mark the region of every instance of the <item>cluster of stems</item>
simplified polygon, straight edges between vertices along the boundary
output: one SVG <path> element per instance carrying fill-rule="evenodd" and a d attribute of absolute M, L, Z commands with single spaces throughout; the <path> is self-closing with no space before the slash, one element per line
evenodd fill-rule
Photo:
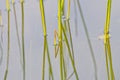
<path fill-rule="evenodd" d="M 54 39 L 55 55 L 55 59 L 57 56 L 59 52 L 59 56 L 60 74 L 60 80 L 69 80 L 75 73 L 75 76 L 76 80 L 80 80 L 79 79 L 77 71 L 75 64 L 74 53 L 74 49 L 73 45 L 71 29 L 70 20 L 70 13 L 71 7 L 70 9 L 71 4 L 71 0 L 67 0 L 68 4 L 67 9 L 67 11 L 65 11 L 65 6 L 66 8 L 65 1 L 66 0 L 58 0 L 58 33 L 55 29 L 54 34 Z M 108 0 L 107 6 L 106 19 L 106 20 L 104 28 L 104 46 L 106 61 L 106 68 L 107 72 L 108 80 L 115 80 L 114 72 L 112 62 L 112 56 L 111 52 L 110 39 L 109 32 L 110 24 L 111 8 L 112 0 Z M 47 57 L 49 70 L 49 80 L 54 80 L 54 78 L 51 61 L 50 59 L 50 55 L 49 50 L 47 38 L 47 31 L 45 15 L 44 5 L 43 0 L 39 0 L 39 4 L 41 17 L 43 33 L 44 37 L 43 57 L 42 68 L 42 80 L 45 80 L 46 57 Z M 17 18 L 15 5 L 15 1 L 13 0 L 12 1 L 13 8 L 14 14 L 16 30 L 16 33 L 18 42 L 20 57 L 20 59 L 23 71 L 23 80 L 26 80 L 26 73 L 25 56 L 25 50 L 24 33 L 24 0 L 20 0 L 21 8 L 22 24 L 21 22 L 22 30 L 21 34 L 22 38 L 20 43 L 20 40 L 18 28 Z M 87 27 L 83 14 L 81 6 L 79 0 L 74 0 L 75 11 L 77 12 L 76 6 L 77 7 L 78 5 L 78 9 L 83 23 L 83 25 L 88 43 L 88 45 L 90 49 L 92 59 L 94 68 L 95 80 L 98 80 L 97 73 L 97 66 L 95 58 L 94 53 L 89 35 Z M 6 0 L 7 19 L 8 24 L 7 41 L 8 45 L 7 46 L 7 59 L 5 72 L 4 76 L 4 80 L 6 80 L 8 75 L 9 62 L 10 48 L 10 4 L 9 0 Z M 63 48 L 67 49 L 68 56 L 72 67 L 73 71 L 70 75 L 68 75 L 66 65 L 65 55 L 66 53 Z M 3 53 L 1 43 L 1 41 L 0 44 L 0 49 Z M 1 24 L 1 11 L 0 13 L 0 26 Z M 56 41 L 58 38 L 58 44 Z M 2 58 L 0 56 L 0 62 Z M 74 20 L 77 22 L 77 19 Z"/>

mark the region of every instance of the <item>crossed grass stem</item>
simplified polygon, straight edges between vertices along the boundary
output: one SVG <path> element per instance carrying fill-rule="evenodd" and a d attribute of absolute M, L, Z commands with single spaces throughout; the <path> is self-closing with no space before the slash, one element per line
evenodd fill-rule
<path fill-rule="evenodd" d="M 108 0 L 107 5 L 106 19 L 106 20 L 104 28 L 104 37 L 105 35 L 104 40 L 104 46 L 106 61 L 106 70 L 107 72 L 108 80 L 115 80 L 114 72 L 112 62 L 112 58 L 111 49 L 110 42 L 109 33 L 110 23 L 111 9 L 112 0 Z"/>
<path fill-rule="evenodd" d="M 45 78 L 45 64 L 46 56 L 47 56 L 49 67 L 49 80 L 52 80 L 50 79 L 54 80 L 53 72 L 50 58 L 49 51 L 48 47 L 47 36 L 44 36 L 44 44 L 43 55 L 43 59 L 42 72 L 42 80 L 46 79 Z"/>
<path fill-rule="evenodd" d="M 42 70 L 42 80 L 45 80 L 45 63 L 46 57 L 47 55 L 49 69 L 49 80 L 51 79 L 54 80 L 53 72 L 50 58 L 48 46 L 47 39 L 47 34 L 46 25 L 45 14 L 44 7 L 43 0 L 38 1 L 40 2 L 39 6 L 40 4 L 40 11 L 41 15 L 42 25 L 44 37 L 44 43 L 43 56 Z"/>
<path fill-rule="evenodd" d="M 61 80 L 65 80 L 63 79 L 67 80 L 70 79 L 70 78 L 73 74 L 72 72 L 72 75 L 70 75 L 67 79 L 66 74 L 64 77 L 64 75 L 66 72 L 64 66 L 65 66 L 64 62 L 64 58 L 63 53 L 65 53 L 61 50 L 63 50 L 63 45 L 62 47 L 63 43 L 62 41 L 60 42 L 59 40 L 58 47 L 57 49 L 55 48 L 56 49 L 55 52 L 58 52 L 58 48 L 61 48 L 59 49 L 60 51 L 60 66 L 61 76 Z M 68 50 L 68 52 L 71 62 L 75 75 L 77 80 L 79 80 L 77 72 L 75 67 L 75 63 L 73 57 L 70 47 L 69 42 L 67 38 L 67 37 L 64 27 L 63 29 L 63 24 L 62 27 L 63 36 L 65 39 L 66 46 Z"/>
<path fill-rule="evenodd" d="M 58 43 L 60 47 L 59 46 L 60 50 L 59 48 L 60 52 L 60 70 L 61 80 L 65 79 L 62 77 L 64 77 L 63 74 L 64 69 L 63 68 L 64 65 L 62 61 L 64 56 L 63 55 L 64 51 L 63 53 L 63 46 L 62 39 L 64 36 L 65 39 L 66 45 L 68 49 L 68 52 L 71 63 L 75 74 L 77 80 L 79 80 L 77 72 L 75 67 L 75 63 L 74 62 L 72 53 L 70 47 L 66 34 L 65 30 L 63 30 L 63 26 L 61 16 L 62 18 L 62 12 L 65 12 L 62 10 L 64 10 L 64 6 L 62 5 L 65 3 L 61 3 L 65 1 L 63 0 L 59 0 L 58 3 L 58 37 L 59 43 Z M 70 13 L 70 8 L 68 10 Z M 62 35 L 63 33 L 65 35 L 63 36 Z M 67 16 L 69 16 L 68 14 Z M 69 4 L 69 6 L 70 6 L 70 5 Z M 65 26 L 64 25 L 64 27 L 65 27 Z"/>
<path fill-rule="evenodd" d="M 68 30 L 68 34 L 70 38 L 69 37 L 70 41 L 69 39 L 70 42 L 70 45 L 72 53 L 72 56 L 75 64 L 74 54 L 74 50 L 73 46 L 72 35 L 70 27 L 70 16 L 71 4 L 71 0 L 68 0 L 68 7 L 66 17 L 64 18 L 67 18 L 63 21 L 65 25 L 63 26 L 66 28 L 65 32 L 67 33 Z M 73 76 L 74 72 L 75 71 L 73 71 L 68 78 L 69 79 Z M 64 14 L 63 13 L 63 15 L 64 15 Z"/>

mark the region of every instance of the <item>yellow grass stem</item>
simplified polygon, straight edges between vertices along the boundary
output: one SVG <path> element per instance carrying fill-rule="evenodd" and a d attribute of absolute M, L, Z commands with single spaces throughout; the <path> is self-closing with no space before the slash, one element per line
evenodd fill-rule
<path fill-rule="evenodd" d="M 67 79 L 66 76 L 67 78 L 67 74 L 65 66 L 64 58 L 63 51 L 62 36 L 62 31 L 64 35 L 65 40 L 68 50 L 69 55 L 72 65 L 75 75 L 77 80 L 79 80 L 78 75 L 76 70 L 74 61 L 73 56 L 75 55 L 72 55 L 73 49 L 73 48 L 71 45 L 72 51 L 71 53 L 71 51 L 69 43 L 67 39 L 66 32 L 65 28 L 64 31 L 63 30 L 62 18 L 60 17 L 64 16 L 64 6 L 65 5 L 61 6 L 62 3 L 63 5 L 62 0 L 58 0 L 58 35 L 59 45 L 58 43 L 60 50 L 60 72 L 61 80 Z M 66 20 L 67 21 L 63 20 L 64 26 L 66 29 L 66 26 L 70 26 L 71 25 L 66 25 L 66 22 L 69 21 L 70 13 L 70 1 L 68 1 L 68 11 L 66 19 Z M 72 37 L 70 39 L 72 42 Z M 72 43 L 70 44 L 72 45 Z M 70 31 L 70 28 L 69 29 Z M 71 37 L 71 34 L 70 35 Z"/>
<path fill-rule="evenodd" d="M 58 34 L 56 30 L 54 30 L 54 40 L 55 52 L 55 58 L 56 58 L 60 47 L 60 43 L 59 42 L 57 46 L 56 38 L 58 37 Z M 68 79 L 67 78 L 67 72 L 65 64 L 64 55 L 62 59 L 61 59 L 63 62 L 62 66 L 63 64 L 63 74 L 64 80 Z"/>
<path fill-rule="evenodd" d="M 104 44 L 106 44 L 106 41 L 108 38 L 110 25 L 110 21 L 111 9 L 111 0 L 108 0 L 107 6 L 106 19 L 105 25 L 104 28 L 104 33 L 105 37 L 104 40 Z"/>
<path fill-rule="evenodd" d="M 43 59 L 42 72 L 42 80 L 46 80 L 44 79 L 45 77 L 45 62 L 46 58 L 45 60 L 46 56 L 45 58 L 46 54 L 46 39 L 44 37 L 44 46 L 43 55 Z"/>
<path fill-rule="evenodd" d="M 63 80 L 63 55 L 62 42 L 62 30 L 61 25 L 62 27 L 61 23 L 62 25 L 61 16 L 62 8 L 63 4 L 61 7 L 62 0 L 58 0 L 58 37 L 60 49 L 60 72 L 61 80 Z"/>
<path fill-rule="evenodd" d="M 22 59 L 23 63 L 23 67 L 22 65 L 23 71 L 23 80 L 26 80 L 26 70 L 25 57 L 25 50 L 24 37 L 24 0 L 20 0 L 21 7 L 22 17 L 22 57 L 23 61 Z"/>
<path fill-rule="evenodd" d="M 9 0 L 6 0 L 6 6 L 8 18 L 8 31 L 7 33 L 8 37 L 8 41 L 7 52 L 7 59 L 6 68 L 4 76 L 4 80 L 8 79 L 7 78 L 8 73 L 9 61 L 10 49 L 10 5 Z"/>
<path fill-rule="evenodd" d="M 15 4 L 15 0 L 12 0 L 12 4 Z"/>
<path fill-rule="evenodd" d="M 65 80 L 67 79 L 67 71 L 65 62 L 64 55 L 63 58 L 63 71 L 64 75 L 63 73 L 64 79 Z"/>
<path fill-rule="evenodd" d="M 72 52 L 73 62 L 74 60 L 74 64 L 75 66 L 74 53 L 73 44 L 72 40 L 72 36 L 70 26 L 70 20 L 69 22 L 70 18 L 70 8 L 71 2 L 72 1 L 68 0 L 68 5 L 67 14 L 65 22 L 66 22 L 67 27 L 70 37 L 70 44 Z M 68 78 L 69 79 L 73 76 L 74 72 L 75 71 L 73 71 Z"/>
<path fill-rule="evenodd" d="M 49 79 L 55 80 L 54 79 L 52 68 L 50 57 L 49 52 L 47 40 L 47 36 L 46 27 L 46 23 L 45 16 L 44 7 L 43 0 L 40 0 L 40 9 L 41 15 L 42 25 L 44 36 L 44 46 L 43 55 L 43 59 L 42 72 L 42 80 L 46 79 L 45 78 L 45 62 L 46 58 L 45 60 L 46 56 L 46 54 L 48 59 L 49 69 Z M 47 52 L 47 54 L 45 53 Z"/>
<path fill-rule="evenodd" d="M 70 0 L 68 0 L 68 9 L 66 19 L 66 24 L 67 24 L 70 37 L 70 42 L 72 51 L 73 61 L 74 59 L 74 51 L 73 47 L 72 36 L 70 26 L 70 20 L 69 22 L 70 18 L 70 4 L 71 4 Z"/>
<path fill-rule="evenodd" d="M 60 48 L 60 70 L 61 80 L 63 80 L 63 50 L 62 45 L 62 41 L 59 42 Z"/>
<path fill-rule="evenodd" d="M 106 19 L 104 30 L 104 33 L 107 34 L 109 33 L 110 21 L 111 9 L 111 0 L 108 0 L 107 6 Z"/>
<path fill-rule="evenodd" d="M 68 0 L 68 5 L 67 14 L 65 18 L 64 20 L 63 18 L 63 24 L 65 29 L 65 33 L 67 33 L 67 28 L 68 30 L 69 33 L 68 33 L 70 36 L 70 40 L 72 52 L 73 61 L 74 59 L 74 52 L 73 48 L 72 37 L 70 27 L 69 21 L 70 17 L 70 3 L 71 5 L 70 0 Z M 64 74 L 64 79 L 67 80 L 67 78 L 66 79 L 67 75 L 67 72 L 65 63 L 64 59 L 66 57 L 62 56 L 65 57 L 63 58 L 63 62 Z M 63 11 L 62 16 L 65 16 L 64 10 L 65 4 L 64 2 L 64 5 L 62 9 L 62 13 Z M 71 78 L 72 76 L 74 72 L 71 73 L 72 75 L 71 74 L 68 78 Z"/>
<path fill-rule="evenodd" d="M 47 54 L 48 61 L 49 67 L 49 80 L 51 79 L 54 80 L 53 72 L 52 67 L 51 60 L 50 59 L 50 55 L 48 47 L 47 37 L 45 37 L 46 41 Z"/>
<path fill-rule="evenodd" d="M 71 43 L 72 53 L 73 53 L 73 57 L 74 57 L 74 51 L 73 51 L 72 35 L 71 36 L 70 23 L 69 23 L 69 20 L 70 20 L 70 4 L 72 4 L 70 3 L 70 0 L 68 0 L 68 10 L 67 10 L 67 15 L 66 16 L 65 19 L 63 19 L 63 24 L 61 23 L 62 25 L 64 25 L 66 33 L 68 28 L 69 33 L 68 34 L 70 35 L 70 43 Z M 66 15 L 63 13 L 62 16 Z M 62 10 L 64 10 L 64 6 Z M 64 11 L 63 12 L 64 12 Z"/>
<path fill-rule="evenodd" d="M 40 8 L 42 20 L 42 25 L 44 36 L 47 36 L 46 27 L 46 23 L 45 20 L 46 22 L 45 17 L 44 13 L 45 15 L 44 11 L 44 7 L 43 0 L 40 0 Z"/>
<path fill-rule="evenodd" d="M 61 23 L 62 23 L 61 18 L 61 7 L 62 9 L 61 4 L 61 0 L 58 0 L 58 35 L 59 41 L 62 41 L 62 34 Z"/>
<path fill-rule="evenodd" d="M 45 58 L 46 54 L 46 38 L 45 40 L 46 36 L 45 38 L 46 34 L 47 36 L 46 31 L 46 25 L 45 18 L 44 13 L 45 15 L 44 10 L 44 6 L 43 8 L 44 4 L 43 6 L 43 0 L 40 0 L 40 8 L 42 20 L 42 26 L 44 35 L 44 46 L 43 55 L 43 59 L 42 72 L 42 80 L 46 80 L 44 79 L 45 77 L 45 62 L 46 58 L 45 60 L 46 56 Z"/>
<path fill-rule="evenodd" d="M 24 3 L 24 0 L 20 0 L 20 3 Z M 13 0 L 13 2 L 14 2 L 14 1 Z"/>
<path fill-rule="evenodd" d="M 113 67 L 112 64 L 112 57 L 111 52 L 110 41 L 108 39 L 108 55 L 109 59 L 110 69 L 111 80 L 115 80 Z"/>
<path fill-rule="evenodd" d="M 97 65 L 96 60 L 94 54 L 94 53 L 91 42 L 88 31 L 87 27 L 83 14 L 81 7 L 80 2 L 81 1 L 77 0 L 77 3 L 80 14 L 83 24 L 86 35 L 88 42 L 88 43 L 90 50 L 93 63 L 94 68 L 95 70 L 94 74 L 95 76 L 95 80 L 98 80 L 97 73 Z"/>
<path fill-rule="evenodd" d="M 68 0 L 68 6 L 67 15 L 66 19 L 68 20 L 70 17 L 70 6 L 71 2 L 72 1 Z"/>
<path fill-rule="evenodd" d="M 9 11 L 10 11 L 10 5 L 9 0 L 6 0 L 6 10 Z"/>
<path fill-rule="evenodd" d="M 63 0 L 61 0 L 61 14 L 64 14 L 64 5 L 65 1 Z"/>
<path fill-rule="evenodd" d="M 109 33 L 110 23 L 111 9 L 112 0 L 108 0 L 107 5 L 106 19 L 105 25 L 104 28 L 104 37 L 105 35 L 104 39 L 104 43 L 106 58 L 106 66 L 108 78 L 108 80 L 115 80 L 113 67 L 112 62 L 112 57 L 111 53 L 110 40 Z"/>
<path fill-rule="evenodd" d="M 62 29 L 65 39 L 66 45 L 68 49 L 69 55 L 73 69 L 76 77 L 76 80 L 79 80 L 76 68 L 75 69 L 75 65 L 72 55 L 70 48 L 70 46 L 66 35 L 65 30 L 62 25 Z"/>
<path fill-rule="evenodd" d="M 108 80 L 110 80 L 109 72 L 109 68 L 108 59 L 107 51 L 107 47 L 106 46 L 104 47 L 106 60 L 106 64 L 107 76 Z"/>

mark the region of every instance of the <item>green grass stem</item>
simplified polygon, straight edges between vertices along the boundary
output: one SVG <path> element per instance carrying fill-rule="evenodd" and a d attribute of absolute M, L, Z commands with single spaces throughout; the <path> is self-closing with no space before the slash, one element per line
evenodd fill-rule
<path fill-rule="evenodd" d="M 21 65 L 23 65 L 22 62 L 22 58 L 21 51 L 22 53 L 21 49 L 20 38 L 18 29 L 18 25 L 16 12 L 15 2 L 13 1 L 12 3 L 14 15 L 15 23 L 16 28 L 16 32 L 18 44 L 20 56 L 20 61 Z"/>
<path fill-rule="evenodd" d="M 106 19 L 105 25 L 104 28 L 104 37 L 105 35 L 104 39 L 104 43 L 106 58 L 106 68 L 107 70 L 108 80 L 115 80 L 114 72 L 112 62 L 112 58 L 111 51 L 110 40 L 109 33 L 110 23 L 111 9 L 112 0 L 108 0 L 107 5 Z"/>
<path fill-rule="evenodd" d="M 97 70 L 97 65 L 94 53 L 91 42 L 88 31 L 87 27 L 83 14 L 81 7 L 80 2 L 81 1 L 77 0 L 77 3 L 79 11 L 83 24 L 83 25 L 87 39 L 90 50 L 93 63 L 94 68 L 95 70 L 94 74 L 95 76 L 95 80 L 98 80 L 97 73 L 98 73 Z"/>
<path fill-rule="evenodd" d="M 8 32 L 7 33 L 8 37 L 8 41 L 7 54 L 7 60 L 5 73 L 4 78 L 4 80 L 6 80 L 8 75 L 9 62 L 10 49 L 10 10 L 6 11 L 8 12 Z"/>
<path fill-rule="evenodd" d="M 69 55 L 73 69 L 76 77 L 76 80 L 80 80 L 79 79 L 76 68 L 75 69 L 75 64 L 73 59 L 70 47 L 67 37 L 65 33 L 65 31 L 62 25 L 62 30 L 65 38 L 66 46 L 67 46 Z"/>
<path fill-rule="evenodd" d="M 26 80 L 26 70 L 25 57 L 25 50 L 24 37 L 24 1 L 21 1 L 21 6 L 22 18 L 22 54 L 23 64 L 22 68 L 23 66 L 23 80 Z"/>
<path fill-rule="evenodd" d="M 39 2 L 40 7 L 40 11 L 41 15 L 42 25 L 44 37 L 44 44 L 43 55 L 43 59 L 42 72 L 42 80 L 46 79 L 45 78 L 45 61 L 46 59 L 45 60 L 46 56 L 47 55 L 49 68 L 49 79 L 55 80 L 54 79 L 52 68 L 50 57 L 49 52 L 47 40 L 47 36 L 46 23 L 45 16 L 44 5 L 43 0 L 40 0 L 40 4 Z M 47 54 L 45 53 L 47 52 Z"/>

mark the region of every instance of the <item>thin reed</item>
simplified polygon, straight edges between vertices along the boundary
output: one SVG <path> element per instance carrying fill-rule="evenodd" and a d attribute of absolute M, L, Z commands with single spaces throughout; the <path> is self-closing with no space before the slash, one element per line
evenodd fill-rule
<path fill-rule="evenodd" d="M 16 1 L 12 0 L 12 5 L 14 14 L 15 24 L 16 28 L 15 26 L 16 30 L 16 32 L 17 40 L 19 49 L 20 57 L 20 61 L 22 67 L 22 56 L 21 51 L 22 53 L 21 49 L 20 36 L 19 35 L 18 24 L 16 11 L 15 2 Z"/>
<path fill-rule="evenodd" d="M 10 49 L 10 5 L 9 0 L 6 0 L 6 5 L 7 13 L 8 23 L 7 27 L 8 25 L 8 30 L 7 34 L 8 40 L 7 38 L 8 42 L 7 40 L 8 43 L 7 48 L 7 60 L 5 72 L 4 76 L 4 80 L 6 80 L 8 75 L 8 72 L 9 68 L 8 70 L 9 66 L 9 61 Z"/>
<path fill-rule="evenodd" d="M 21 32 L 22 38 L 22 63 L 23 65 L 22 64 L 23 74 L 23 80 L 26 80 L 26 70 L 25 57 L 25 50 L 24 37 L 24 0 L 20 0 L 21 8 L 22 20 L 22 34 Z"/>
<path fill-rule="evenodd" d="M 93 63 L 94 69 L 95 80 L 98 80 L 97 73 L 98 75 L 97 69 L 97 65 L 94 53 L 91 42 L 88 31 L 86 23 L 84 17 L 83 12 L 81 7 L 80 2 L 79 0 L 76 1 L 79 11 L 83 24 L 83 25 L 87 39 L 89 48 L 90 48 L 91 55 Z"/>
<path fill-rule="evenodd" d="M 58 45 L 59 51 L 58 51 L 60 55 L 59 54 L 60 58 L 60 76 L 61 80 L 67 80 L 65 79 L 69 78 L 66 73 L 65 63 L 64 59 L 65 61 L 64 57 L 65 59 L 64 55 L 63 44 L 63 39 L 65 39 L 66 46 L 68 50 L 68 53 L 70 60 L 71 63 L 73 68 L 73 73 L 71 74 L 75 73 L 76 80 L 79 80 L 77 72 L 75 66 L 74 58 L 74 54 L 72 42 L 72 38 L 70 30 L 69 17 L 70 19 L 70 0 L 68 0 L 68 6 L 67 17 L 65 17 L 65 20 L 67 20 L 62 22 L 62 17 L 65 16 L 64 11 L 64 9 L 65 5 L 64 0 L 58 0 L 58 42 L 59 40 Z M 67 27 L 69 30 L 70 40 L 70 44 L 66 35 Z"/>

